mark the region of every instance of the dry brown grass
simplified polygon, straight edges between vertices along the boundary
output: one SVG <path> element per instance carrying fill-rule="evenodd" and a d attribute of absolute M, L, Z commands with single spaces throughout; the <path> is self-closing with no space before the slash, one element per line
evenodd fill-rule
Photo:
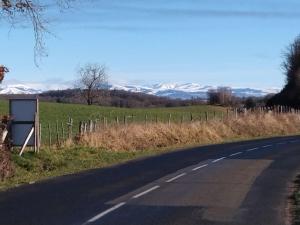
<path fill-rule="evenodd" d="M 222 121 L 195 122 L 180 124 L 172 124 L 170 125 L 162 123 L 154 124 L 132 124 L 125 126 L 108 127 L 99 132 L 85 135 L 79 138 L 79 143 L 85 146 L 92 147 L 98 147 L 117 151 L 121 150 L 126 151 L 136 150 L 153 149 L 168 147 L 201 144 L 218 143 L 235 139 L 246 139 L 270 136 L 295 134 L 300 131 L 300 115 L 292 114 L 287 114 L 275 115 L 271 113 L 265 114 L 251 114 L 239 118 Z"/>

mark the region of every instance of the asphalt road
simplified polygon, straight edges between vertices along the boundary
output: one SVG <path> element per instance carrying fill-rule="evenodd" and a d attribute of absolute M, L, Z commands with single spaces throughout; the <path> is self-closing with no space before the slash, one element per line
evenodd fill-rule
<path fill-rule="evenodd" d="M 287 219 L 287 206 L 288 190 L 300 167 L 300 136 L 294 136 L 208 146 L 182 150 L 140 160 L 132 161 L 128 163 L 108 168 L 92 170 L 83 173 L 61 177 L 30 185 L 24 186 L 0 193 L 0 225 L 7 225 L 150 225 L 275 225 L 284 225 Z"/>

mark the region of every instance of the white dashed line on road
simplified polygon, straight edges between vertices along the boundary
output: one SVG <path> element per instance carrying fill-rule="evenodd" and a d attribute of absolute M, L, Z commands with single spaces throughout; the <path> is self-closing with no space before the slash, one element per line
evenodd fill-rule
<path fill-rule="evenodd" d="M 218 162 L 224 159 L 226 159 L 226 157 L 222 157 L 222 158 L 217 159 L 211 162 L 214 163 Z"/>
<path fill-rule="evenodd" d="M 84 225 L 95 222 L 96 221 L 108 214 L 112 212 L 125 205 L 126 203 L 127 202 L 122 202 L 118 204 L 111 208 L 110 208 L 103 212 L 97 215 L 89 220 L 85 223 L 84 224 Z"/>
<path fill-rule="evenodd" d="M 230 155 L 230 156 L 234 156 L 242 154 L 244 152 L 239 152 L 235 153 Z"/>
<path fill-rule="evenodd" d="M 209 165 L 208 164 L 204 164 L 206 165 L 199 166 L 191 170 L 194 171 L 195 171 L 205 167 Z"/>
<path fill-rule="evenodd" d="M 127 204 L 125 201 L 124 201 L 104 211 L 93 217 L 83 224 L 81 225 L 87 225 L 95 222 L 110 213 L 118 209 Z M 249 152 L 261 149 L 263 149 L 271 147 L 274 145 L 284 145 L 289 143 L 293 143 L 300 142 L 300 140 L 292 140 L 288 141 L 282 142 L 261 146 L 257 147 L 246 150 L 242 150 L 242 151 L 231 154 L 228 157 L 231 157 L 243 154 L 246 152 Z M 138 194 L 134 195 L 131 199 L 131 200 L 140 198 L 141 197 L 161 187 L 160 185 L 156 185 Z M 189 170 L 194 171 L 196 171 L 211 165 L 211 163 L 216 163 L 227 158 L 227 157 L 223 157 L 216 159 L 207 164 L 205 164 L 199 165 L 201 162 L 197 166 L 192 169 Z M 165 181 L 166 183 L 170 183 L 188 174 L 187 170 L 184 171 L 187 171 Z"/>
<path fill-rule="evenodd" d="M 262 146 L 262 148 L 267 148 L 273 146 L 271 145 L 264 145 L 266 146 Z"/>
<path fill-rule="evenodd" d="M 186 174 L 187 173 L 183 173 L 181 174 L 176 176 L 166 181 L 168 183 L 169 183 L 178 179 L 181 177 L 185 176 Z"/>
<path fill-rule="evenodd" d="M 148 194 L 148 193 L 153 191 L 159 188 L 161 186 L 158 185 L 156 186 L 155 186 L 147 190 L 132 197 L 134 199 L 136 199 L 144 195 Z"/>
<path fill-rule="evenodd" d="M 248 152 L 255 151 L 253 150 L 258 150 L 260 148 L 257 147 L 255 148 L 254 148 L 246 150 Z"/>

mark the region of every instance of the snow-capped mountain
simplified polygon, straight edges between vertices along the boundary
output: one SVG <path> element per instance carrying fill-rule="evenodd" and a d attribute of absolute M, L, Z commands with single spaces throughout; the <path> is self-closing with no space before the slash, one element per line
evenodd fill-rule
<path fill-rule="evenodd" d="M 133 92 L 149 94 L 158 96 L 167 97 L 175 99 L 177 98 L 184 99 L 196 98 L 200 98 L 207 99 L 207 92 L 211 89 L 217 88 L 213 86 L 202 86 L 196 83 L 187 83 L 183 84 L 177 83 L 159 83 L 161 84 L 147 85 L 129 85 L 109 84 L 108 87 L 111 90 L 121 90 Z M 61 86 L 56 86 L 47 84 L 47 86 L 40 84 L 3 84 L 0 87 L 0 94 L 38 94 L 48 90 L 63 89 L 72 88 L 72 86 L 65 85 Z M 264 96 L 268 94 L 273 94 L 278 92 L 281 90 L 278 88 L 263 89 L 247 88 L 232 88 L 233 94 L 239 97 L 245 97 L 254 96 L 259 97 Z"/>
<path fill-rule="evenodd" d="M 178 84 L 180 83 L 162 83 L 160 84 L 148 85 L 144 86 L 140 85 L 109 85 L 109 90 L 122 90 L 134 92 L 138 92 L 160 96 L 172 98 L 188 99 L 193 98 L 200 98 L 207 99 L 207 93 L 210 89 L 214 89 L 218 87 L 212 86 L 201 86 L 200 84 L 192 83 Z M 251 96 L 260 97 L 270 94 L 274 94 L 279 92 L 281 90 L 278 88 L 261 89 L 249 88 L 232 88 L 233 94 L 239 97 L 247 97 Z"/>
<path fill-rule="evenodd" d="M 16 84 L 14 85 L 1 85 L 0 90 L 0 94 L 37 94 L 42 92 L 42 90 L 31 87 L 21 84 Z"/>

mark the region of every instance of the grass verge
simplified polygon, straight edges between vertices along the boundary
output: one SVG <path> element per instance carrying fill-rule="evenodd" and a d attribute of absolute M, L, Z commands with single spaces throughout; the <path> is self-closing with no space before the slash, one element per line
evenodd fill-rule
<path fill-rule="evenodd" d="M 0 183 L 0 191 L 21 184 L 28 183 L 51 177 L 74 173 L 84 170 L 95 168 L 99 168 L 146 156 L 153 155 L 181 147 L 189 147 L 197 145 L 203 145 L 254 139 L 265 137 L 280 136 L 298 134 L 300 125 L 300 119 L 299 115 L 292 114 L 278 115 L 268 114 L 256 115 L 254 114 L 234 120 L 222 121 L 218 120 L 205 123 L 201 123 L 197 122 L 193 123 L 175 124 L 153 124 L 143 125 L 139 124 L 121 127 L 111 127 L 98 133 L 93 134 L 82 137 L 78 144 L 80 147 L 72 145 L 68 148 L 57 150 L 44 149 L 38 154 L 34 154 L 29 152 L 25 153 L 23 157 L 19 157 L 16 152 L 12 156 L 16 171 L 15 176 Z"/>
<path fill-rule="evenodd" d="M 292 195 L 290 199 L 290 204 L 291 206 L 289 211 L 291 211 L 292 216 L 291 221 L 292 219 L 292 225 L 300 225 L 300 175 L 298 175 L 294 183 L 294 190 Z"/>
<path fill-rule="evenodd" d="M 150 149 L 167 148 L 171 146 L 180 146 L 206 144 L 219 143 L 229 140 L 236 139 L 250 139 L 268 136 L 276 136 L 294 134 L 300 131 L 300 116 L 295 114 L 283 114 L 279 115 L 270 113 L 264 114 L 253 114 L 242 116 L 237 119 L 230 119 L 222 121 L 218 120 L 214 120 L 206 122 L 197 122 L 178 124 L 174 123 L 172 124 L 161 123 L 147 124 L 131 124 L 127 126 L 117 127 L 112 126 L 90 134 L 84 135 L 79 139 L 79 143 L 84 146 L 102 148 L 117 151 L 126 151 Z"/>
<path fill-rule="evenodd" d="M 12 153 L 12 158 L 15 169 L 15 175 L 12 177 L 0 182 L 0 191 L 1 191 L 24 184 L 31 183 L 48 178 L 53 177 L 70 174 L 89 169 L 106 167 L 107 166 L 124 162 L 129 160 L 152 155 L 163 152 L 159 150 L 125 151 L 111 151 L 97 148 L 81 147 L 72 147 L 74 148 L 56 150 L 50 149 L 42 149 L 39 154 L 35 154 L 32 152 L 27 152 L 20 158 L 16 151 Z"/>

